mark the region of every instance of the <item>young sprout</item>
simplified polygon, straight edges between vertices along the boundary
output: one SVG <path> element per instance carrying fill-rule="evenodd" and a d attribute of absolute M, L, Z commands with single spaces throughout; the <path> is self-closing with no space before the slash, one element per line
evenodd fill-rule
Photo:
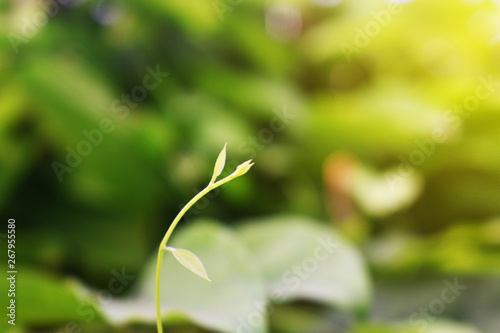
<path fill-rule="evenodd" d="M 193 253 L 185 249 L 167 247 L 166 245 L 172 233 L 176 226 L 188 209 L 196 203 L 199 199 L 212 190 L 236 178 L 245 174 L 251 167 L 254 164 L 249 160 L 239 165 L 233 173 L 217 182 L 216 179 L 221 173 L 225 165 L 226 157 L 226 142 L 216 161 L 212 177 L 208 185 L 188 202 L 177 215 L 167 231 L 163 239 L 160 244 L 158 252 L 156 272 L 156 282 L 155 291 L 156 305 L 157 327 L 158 333 L 163 333 L 161 316 L 160 295 L 160 274 L 163 256 L 164 251 L 171 252 L 178 262 L 194 273 L 207 280 L 210 281 L 201 260 Z"/>

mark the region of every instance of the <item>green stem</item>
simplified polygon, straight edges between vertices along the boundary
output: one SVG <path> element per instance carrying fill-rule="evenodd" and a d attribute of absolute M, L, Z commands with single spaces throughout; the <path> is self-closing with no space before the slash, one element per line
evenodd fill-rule
<path fill-rule="evenodd" d="M 158 249 L 158 254 L 156 272 L 156 278 L 155 291 L 156 305 L 157 329 L 158 333 L 163 333 L 161 314 L 160 293 L 160 274 L 163 256 L 163 252 L 166 251 L 166 245 L 172 233 L 176 226 L 188 209 L 196 203 L 199 199 L 212 190 L 244 174 L 249 170 L 253 163 L 249 160 L 239 165 L 234 172 L 225 178 L 216 182 L 215 181 L 225 163 L 225 151 L 226 147 L 225 145 L 217 160 L 212 178 L 207 187 L 200 192 L 189 201 L 178 214 L 168 229 Z"/>
<path fill-rule="evenodd" d="M 212 190 L 217 187 L 223 184 L 222 182 L 215 183 L 211 182 L 207 187 L 200 192 L 188 202 L 178 214 L 168 229 L 159 247 L 158 254 L 156 272 L 156 285 L 155 289 L 156 307 L 157 325 L 157 329 L 158 333 L 163 333 L 161 314 L 160 297 L 160 274 L 162 261 L 163 257 L 163 253 L 165 250 L 166 244 L 176 226 L 188 209 L 194 205 L 199 199 Z"/>

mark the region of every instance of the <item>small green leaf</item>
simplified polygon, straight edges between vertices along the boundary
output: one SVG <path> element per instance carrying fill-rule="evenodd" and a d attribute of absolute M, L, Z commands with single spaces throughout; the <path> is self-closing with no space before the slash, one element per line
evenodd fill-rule
<path fill-rule="evenodd" d="M 187 250 L 179 248 L 167 247 L 166 249 L 172 252 L 177 261 L 194 273 L 203 278 L 209 281 L 211 281 L 208 276 L 201 260 L 193 253 Z"/>
<path fill-rule="evenodd" d="M 221 173 L 225 165 L 226 157 L 226 148 L 227 144 L 226 142 L 216 161 L 212 178 L 210 182 L 212 184 Z"/>

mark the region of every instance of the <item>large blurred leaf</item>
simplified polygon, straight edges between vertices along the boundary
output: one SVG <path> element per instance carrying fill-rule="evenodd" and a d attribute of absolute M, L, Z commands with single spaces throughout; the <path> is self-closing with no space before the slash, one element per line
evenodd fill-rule
<path fill-rule="evenodd" d="M 171 245 L 188 249 L 196 253 L 204 264 L 212 282 L 201 279 L 184 268 L 168 253 L 165 254 L 161 274 L 161 294 L 162 312 L 166 322 L 174 322 L 182 318 L 189 320 L 201 326 L 223 332 L 234 332 L 245 323 L 249 316 L 259 312 L 257 305 L 266 300 L 264 287 L 256 270 L 252 265 L 250 257 L 235 235 L 215 222 L 198 221 L 177 233 Z M 113 302 L 104 306 L 103 310 L 112 322 L 123 322 L 135 320 L 153 323 L 155 319 L 155 283 L 156 255 L 146 268 L 134 296 L 126 300 Z M 251 332 L 267 332 L 266 319 L 264 318 L 257 325 L 253 325 Z"/>
<path fill-rule="evenodd" d="M 439 233 L 428 236 L 416 236 L 408 233 L 396 232 L 388 233 L 369 243 L 367 247 L 368 259 L 375 268 L 386 272 L 407 271 L 405 272 L 431 271 L 447 274 L 472 274 L 481 276 L 488 275 L 497 276 L 500 272 L 500 254 L 498 250 L 500 243 L 500 222 L 497 218 L 490 221 L 461 222 L 457 221 L 453 225 Z"/>
<path fill-rule="evenodd" d="M 89 298 L 83 297 L 81 286 L 75 281 L 57 278 L 42 272 L 25 267 L 19 267 L 16 277 L 16 327 L 26 327 L 32 325 L 54 325 L 69 322 L 81 323 L 98 322 L 102 322 L 102 317 L 93 300 Z M 7 278 L 4 278 L 0 280 L 0 287 L 5 291 L 9 290 Z M 6 320 L 2 320 L 0 324 L 0 330 L 5 333 L 5 328 Z"/>
<path fill-rule="evenodd" d="M 420 326 L 402 325 L 401 323 L 393 324 L 377 324 L 371 323 L 356 327 L 351 333 L 427 333 L 480 333 L 481 331 L 467 324 L 441 320 L 443 321 L 430 322 L 426 323 L 425 327 Z"/>
<path fill-rule="evenodd" d="M 366 308 L 370 299 L 370 288 L 369 279 L 360 253 L 350 244 L 332 229 L 308 218 L 296 216 L 282 216 L 248 223 L 239 229 L 239 233 L 251 250 L 257 264 L 262 268 L 267 285 L 267 289 L 271 299 L 277 302 L 298 299 L 304 299 L 317 301 L 351 310 L 362 310 Z"/>

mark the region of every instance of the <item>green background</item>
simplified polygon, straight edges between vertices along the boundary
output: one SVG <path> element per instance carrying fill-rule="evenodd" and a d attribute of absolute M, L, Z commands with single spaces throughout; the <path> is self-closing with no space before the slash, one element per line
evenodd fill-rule
<path fill-rule="evenodd" d="M 497 332 L 500 328 L 500 171 L 500 4 L 496 1 L 392 1 L 232 1 L 228 0 L 170 1 L 8 1 L 0 2 L 0 169 L 1 267 L 6 269 L 7 219 L 16 218 L 17 307 L 17 327 L 9 327 L 2 318 L 0 330 L 11 332 L 74 332 L 73 324 L 84 332 L 155 332 L 151 293 L 156 248 L 173 218 L 186 202 L 209 182 L 217 154 L 227 141 L 226 175 L 248 158 L 256 161 L 249 173 L 221 187 L 194 206 L 174 234 L 174 241 L 198 254 L 217 281 L 208 286 L 173 261 L 167 260 L 163 272 L 165 324 L 171 332 L 237 331 L 238 320 L 255 311 L 254 300 L 267 302 L 268 310 L 247 332 Z M 419 308 L 438 304 L 447 282 L 457 281 L 467 287 L 455 300 L 427 318 L 419 314 Z M 330 236 L 342 243 L 338 254 L 321 263 L 312 257 L 319 238 Z M 284 277 L 295 265 L 312 270 L 297 288 L 277 297 L 272 292 L 293 286 Z M 122 269 L 133 279 L 119 285 L 109 285 Z M 84 133 L 93 133 L 93 144 Z M 1 293 L 8 289 L 4 278 Z"/>

